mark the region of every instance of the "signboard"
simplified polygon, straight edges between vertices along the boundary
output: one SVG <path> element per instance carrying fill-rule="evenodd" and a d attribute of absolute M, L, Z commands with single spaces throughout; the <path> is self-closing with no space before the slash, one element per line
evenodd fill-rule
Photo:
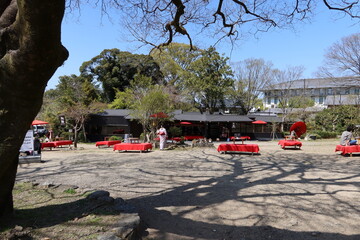
<path fill-rule="evenodd" d="M 34 141 L 33 130 L 28 130 L 26 134 L 22 145 L 20 149 L 20 152 L 33 151 L 34 149 Z"/>
<path fill-rule="evenodd" d="M 60 124 L 62 126 L 66 126 L 66 121 L 65 116 L 59 116 Z"/>

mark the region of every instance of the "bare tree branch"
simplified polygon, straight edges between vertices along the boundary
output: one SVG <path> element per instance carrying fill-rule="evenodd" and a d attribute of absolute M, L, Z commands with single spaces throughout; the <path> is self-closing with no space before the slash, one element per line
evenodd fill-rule
<path fill-rule="evenodd" d="M 360 16 L 359 15 L 355 15 L 352 13 L 352 9 L 358 4 L 359 4 L 359 1 L 354 1 L 350 3 L 349 3 L 346 1 L 340 1 L 345 4 L 347 4 L 343 7 L 336 7 L 331 5 L 328 0 L 323 0 L 324 3 L 327 8 L 331 10 L 341 11 L 344 12 L 350 16 L 350 17 L 355 18 L 360 18 Z"/>

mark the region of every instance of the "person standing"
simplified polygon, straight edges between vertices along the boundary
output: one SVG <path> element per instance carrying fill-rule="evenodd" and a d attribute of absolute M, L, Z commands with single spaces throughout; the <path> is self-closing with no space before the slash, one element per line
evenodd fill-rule
<path fill-rule="evenodd" d="M 347 127 L 346 131 L 343 132 L 340 139 L 340 145 L 345 146 L 352 145 L 356 145 L 357 143 L 357 141 L 356 140 L 352 140 L 350 139 L 354 137 L 353 136 L 352 132 L 354 131 L 354 127 L 355 126 L 351 125 Z"/>
<path fill-rule="evenodd" d="M 158 132 L 156 132 L 160 140 L 160 150 L 163 150 L 165 147 L 167 137 L 167 133 L 166 129 L 162 126 L 156 131 Z"/>
<path fill-rule="evenodd" d="M 297 134 L 296 134 L 295 130 L 292 130 L 290 134 L 290 138 L 291 140 L 295 140 L 297 138 Z"/>

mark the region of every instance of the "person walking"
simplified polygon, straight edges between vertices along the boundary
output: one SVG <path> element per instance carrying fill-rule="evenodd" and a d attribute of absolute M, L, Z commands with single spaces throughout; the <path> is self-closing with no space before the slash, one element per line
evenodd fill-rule
<path fill-rule="evenodd" d="M 356 140 L 352 140 L 350 139 L 354 137 L 353 136 L 352 132 L 353 132 L 355 127 L 353 125 L 349 125 L 346 130 L 346 131 L 343 132 L 340 139 L 340 145 L 345 146 L 352 145 L 356 145 L 357 143 L 357 141 Z"/>
<path fill-rule="evenodd" d="M 160 140 L 160 150 L 163 150 L 165 148 L 167 136 L 167 132 L 165 128 L 162 126 L 156 131 L 158 132 L 156 132 Z"/>

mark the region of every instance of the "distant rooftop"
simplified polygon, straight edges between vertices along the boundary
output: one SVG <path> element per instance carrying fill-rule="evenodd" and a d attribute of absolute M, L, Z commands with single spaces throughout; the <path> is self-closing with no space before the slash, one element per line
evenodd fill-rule
<path fill-rule="evenodd" d="M 302 89 L 306 88 L 310 89 L 315 88 L 329 88 L 342 87 L 340 88 L 349 87 L 359 87 L 360 83 L 360 77 L 358 77 L 352 76 L 354 77 L 350 77 L 328 78 L 324 78 L 304 79 L 296 80 L 272 85 L 267 87 L 262 90 L 264 91 L 269 90 L 290 89 Z"/>
<path fill-rule="evenodd" d="M 169 114 L 172 120 L 182 121 L 205 122 L 251 122 L 255 120 L 262 120 L 268 122 L 279 122 L 282 120 L 275 115 L 267 113 L 266 115 L 259 114 L 243 115 L 232 114 L 214 113 L 214 114 L 195 112 L 184 112 L 180 110 L 177 110 Z M 95 115 L 107 116 L 110 117 L 122 116 L 126 119 L 134 119 L 131 115 L 131 110 L 125 109 L 107 109 L 102 112 Z"/>

